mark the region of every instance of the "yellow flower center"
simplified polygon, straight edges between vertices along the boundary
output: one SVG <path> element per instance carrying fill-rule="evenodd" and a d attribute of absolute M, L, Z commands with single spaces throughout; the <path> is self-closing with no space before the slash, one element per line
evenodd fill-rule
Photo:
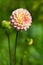
<path fill-rule="evenodd" d="M 22 23 L 23 13 L 19 13 L 17 17 L 18 23 Z"/>

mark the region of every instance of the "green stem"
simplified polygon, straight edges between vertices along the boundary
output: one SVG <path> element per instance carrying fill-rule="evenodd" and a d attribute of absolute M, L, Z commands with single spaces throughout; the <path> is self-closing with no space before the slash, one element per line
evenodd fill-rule
<path fill-rule="evenodd" d="M 18 35 L 18 31 L 16 31 L 16 35 L 15 44 L 14 56 L 14 65 L 16 65 L 16 53 L 17 41 Z"/>
<path fill-rule="evenodd" d="M 20 63 L 20 65 L 23 65 L 23 62 L 24 60 L 22 56 Z"/>
<path fill-rule="evenodd" d="M 7 33 L 8 41 L 8 45 L 9 55 L 10 65 L 12 65 L 12 61 L 11 52 L 10 41 L 9 33 Z"/>

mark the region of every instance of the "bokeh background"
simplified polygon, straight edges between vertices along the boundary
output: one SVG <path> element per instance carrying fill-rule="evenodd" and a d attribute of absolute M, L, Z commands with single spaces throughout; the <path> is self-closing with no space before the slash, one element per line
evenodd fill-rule
<path fill-rule="evenodd" d="M 8 46 L 8 40 L 6 35 L 4 31 L 4 29 L 2 29 L 2 21 L 4 20 L 9 21 L 10 20 L 10 16 L 12 12 L 13 11 L 18 8 L 25 8 L 30 11 L 30 12 L 32 16 L 32 24 L 30 28 L 31 29 L 29 29 L 26 31 L 21 31 L 23 32 L 19 31 L 18 38 L 17 42 L 18 40 L 17 45 L 17 52 L 16 50 L 17 54 L 16 53 L 17 57 L 17 62 L 16 60 L 17 65 L 43 65 L 43 0 L 0 0 L 0 65 L 9 65 L 9 61 Z M 12 57 L 12 65 L 14 62 L 14 49 L 15 37 L 16 33 L 14 29 L 12 29 L 10 33 L 10 41 L 11 45 Z"/>

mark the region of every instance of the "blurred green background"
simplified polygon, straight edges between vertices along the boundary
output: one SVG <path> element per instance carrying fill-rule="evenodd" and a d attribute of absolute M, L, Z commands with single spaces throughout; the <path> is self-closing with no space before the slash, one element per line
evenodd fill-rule
<path fill-rule="evenodd" d="M 7 37 L 4 31 L 4 28 L 3 30 L 1 24 L 3 23 L 1 23 L 4 19 L 5 20 L 9 21 L 10 20 L 10 16 L 12 12 L 13 11 L 18 8 L 25 8 L 30 11 L 30 12 L 32 16 L 32 24 L 30 28 L 26 31 L 21 31 L 23 32 L 19 31 L 18 37 L 17 48 L 17 55 L 16 53 L 17 57 L 17 62 L 16 60 L 17 64 L 18 65 L 43 65 L 43 0 L 0 0 L 0 61 L 0 65 L 9 65 L 9 59 L 8 48 L 8 44 Z M 12 61 L 14 64 L 14 47 L 15 37 L 16 33 L 14 29 L 12 29 L 10 33 L 10 41 L 11 45 L 12 57 Z M 29 46 L 29 43 L 32 43 L 32 45 L 30 44 Z"/>

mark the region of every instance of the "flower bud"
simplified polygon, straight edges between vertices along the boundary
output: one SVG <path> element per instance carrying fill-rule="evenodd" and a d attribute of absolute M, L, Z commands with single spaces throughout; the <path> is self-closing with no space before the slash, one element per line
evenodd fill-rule
<path fill-rule="evenodd" d="M 10 29 L 11 28 L 10 23 L 9 21 L 3 20 L 2 22 L 2 26 L 5 28 Z"/>
<path fill-rule="evenodd" d="M 27 39 L 29 47 L 30 46 L 33 44 L 33 39 L 31 38 L 32 39 Z"/>

